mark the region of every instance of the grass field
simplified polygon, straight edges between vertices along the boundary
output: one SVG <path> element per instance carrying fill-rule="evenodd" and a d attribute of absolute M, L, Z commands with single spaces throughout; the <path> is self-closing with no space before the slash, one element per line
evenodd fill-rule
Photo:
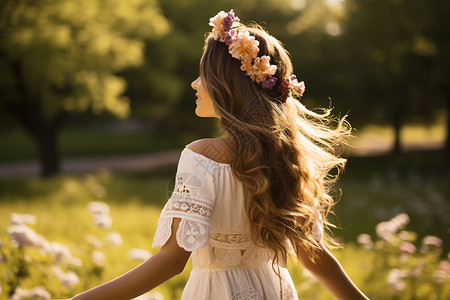
<path fill-rule="evenodd" d="M 173 186 L 175 167 L 153 173 L 130 175 L 113 174 L 107 171 L 79 176 L 62 176 L 49 179 L 5 179 L 0 181 L 0 236 L 2 243 L 2 255 L 7 257 L 13 247 L 9 240 L 7 229 L 10 224 L 10 213 L 23 213 L 35 215 L 38 221 L 31 227 L 48 240 L 66 245 L 73 255 L 82 259 L 84 267 L 77 269 L 66 265 L 67 270 L 77 271 L 82 282 L 71 289 L 58 287 L 46 282 L 55 297 L 65 297 L 110 279 L 137 265 L 142 260 L 130 258 L 129 251 L 134 248 L 151 250 L 151 244 L 159 212 L 169 196 Z M 353 279 L 374 299 L 444 299 L 439 295 L 444 295 L 449 283 L 435 286 L 424 278 L 425 287 L 410 283 L 403 291 L 406 297 L 385 288 L 390 269 L 414 267 L 400 263 L 401 253 L 394 255 L 390 264 L 380 269 L 377 259 L 395 254 L 397 247 L 393 250 L 380 241 L 376 242 L 378 250 L 366 251 L 356 243 L 359 234 L 367 233 L 376 241 L 375 227 L 379 222 L 388 220 L 400 213 L 407 213 L 411 220 L 405 229 L 418 235 L 414 242 L 418 250 L 423 237 L 427 235 L 436 236 L 443 240 L 440 253 L 429 257 L 418 253 L 410 256 L 417 260 L 430 260 L 429 266 L 438 265 L 437 257 L 445 257 L 449 250 L 450 241 L 448 236 L 449 218 L 450 173 L 439 152 L 422 152 L 400 157 L 359 157 L 351 158 L 338 186 L 342 191 L 342 196 L 335 209 L 341 229 L 334 231 L 336 238 L 346 244 L 346 248 L 334 251 Z M 302 299 L 333 299 L 326 291 L 306 274 L 297 263 L 290 263 L 290 269 Z M 87 208 L 90 201 L 103 201 L 108 204 L 113 222 L 111 228 L 104 229 L 94 225 Z M 167 299 L 178 299 L 190 270 L 189 265 L 182 274 L 156 289 Z M 89 256 L 95 249 L 105 254 L 105 262 L 103 267 L 93 267 Z M 22 287 L 29 288 L 41 284 L 41 276 L 34 275 L 22 282 Z M 107 241 L 110 232 L 119 232 L 124 244 L 115 246 Z M 423 298 L 411 295 L 415 293 L 429 293 L 430 289 L 439 291 L 435 297 Z M 7 264 L 0 264 L 0 279 L 2 290 L 7 291 L 6 282 L 1 280 L 2 272 L 7 272 Z M 47 264 L 41 263 L 40 272 L 48 273 Z M 31 251 L 29 255 L 39 261 L 43 259 Z M 99 241 L 101 245 L 93 246 L 93 239 Z"/>
<path fill-rule="evenodd" d="M 155 252 L 151 245 L 160 210 L 169 197 L 174 183 L 175 166 L 143 174 L 117 174 L 106 171 L 76 176 L 61 176 L 45 179 L 0 179 L 0 299 L 7 299 L 16 278 L 23 289 L 43 285 L 56 298 L 67 297 L 119 275 L 140 263 L 142 259 L 130 257 L 130 249 L 138 249 Z M 391 143 L 391 130 L 379 127 L 368 127 L 360 131 L 353 150 L 356 155 L 350 157 L 346 169 L 337 186 L 342 192 L 335 208 L 337 217 L 330 217 L 339 227 L 332 230 L 336 239 L 344 243 L 346 247 L 333 251 L 355 282 L 373 299 L 448 299 L 450 295 L 450 276 L 448 254 L 450 247 L 449 222 L 450 204 L 450 161 L 438 150 L 411 151 L 401 156 L 376 156 L 373 150 L 370 156 L 362 156 L 368 148 L 386 151 Z M 75 157 L 143 153 L 176 147 L 173 142 L 161 140 L 155 141 L 155 137 L 144 132 L 84 131 L 66 129 L 61 136 L 62 154 L 67 157 Z M 81 260 L 82 265 L 62 263 L 55 267 L 55 261 L 31 247 L 15 247 L 8 234 L 11 213 L 30 214 L 36 217 L 36 224 L 28 226 L 49 241 L 54 241 L 66 246 L 74 256 Z M 11 131 L 0 136 L 0 161 L 28 160 L 36 157 L 30 139 L 19 131 Z M 296 263 L 291 261 L 289 267 L 301 299 L 335 299 Z M 426 129 L 409 126 L 403 132 L 405 145 L 413 147 L 427 143 L 436 146 L 443 141 L 444 133 L 441 124 Z M 390 242 L 383 240 L 376 232 L 377 225 L 402 213 L 406 213 L 410 220 L 406 227 L 398 230 Z M 190 270 L 189 264 L 182 274 L 157 288 L 165 300 L 179 299 Z M 112 226 L 104 228 L 95 225 L 87 206 L 93 201 L 102 201 L 108 205 Z M 81 282 L 65 287 L 51 270 L 57 267 L 76 274 Z M 422 251 L 425 236 L 436 236 L 443 243 L 431 251 Z M 369 248 L 356 242 L 362 233 L 368 234 L 374 244 Z M 120 235 L 122 244 L 109 240 L 112 232 Z M 102 257 L 104 261 L 95 263 L 94 255 Z"/>

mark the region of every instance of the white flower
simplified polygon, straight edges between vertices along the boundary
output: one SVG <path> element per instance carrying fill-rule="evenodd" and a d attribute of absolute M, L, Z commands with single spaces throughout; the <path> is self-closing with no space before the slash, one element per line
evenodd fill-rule
<path fill-rule="evenodd" d="M 405 213 L 401 213 L 389 221 L 392 222 L 396 229 L 395 231 L 397 231 L 402 228 L 409 223 L 410 219 L 408 215 Z"/>
<path fill-rule="evenodd" d="M 76 268 L 80 268 L 82 265 L 82 261 L 81 259 L 76 257 L 72 257 L 69 262 L 70 265 L 76 267 Z"/>
<path fill-rule="evenodd" d="M 90 235 L 89 235 L 85 238 L 89 245 L 90 245 L 95 248 L 99 248 L 102 247 L 103 244 L 101 240 L 99 240 L 96 236 Z"/>
<path fill-rule="evenodd" d="M 92 260 L 94 264 L 100 267 L 103 267 L 105 264 L 105 257 L 104 253 L 101 252 L 97 250 L 94 250 L 92 254 Z"/>
<path fill-rule="evenodd" d="M 397 232 L 401 229 L 407 224 L 408 224 L 410 220 L 409 216 L 405 213 L 403 213 L 396 216 L 390 220 L 388 221 L 377 224 L 376 229 L 377 236 L 387 241 L 390 241 L 396 232 Z"/>
<path fill-rule="evenodd" d="M 110 210 L 109 206 L 104 202 L 100 201 L 93 201 L 88 203 L 88 209 L 92 215 L 105 214 L 109 214 Z"/>
<path fill-rule="evenodd" d="M 39 235 L 33 230 L 25 225 L 12 225 L 8 227 L 8 233 L 12 241 L 18 245 L 19 246 L 33 246 L 33 247 L 45 245 L 46 239 Z"/>
<path fill-rule="evenodd" d="M 34 289 L 28 290 L 20 288 L 16 288 L 13 295 L 8 299 L 10 300 L 16 300 L 29 299 L 50 300 L 51 296 L 49 292 L 47 291 L 42 287 L 35 287 Z"/>
<path fill-rule="evenodd" d="M 10 218 L 12 226 L 13 225 L 17 225 L 32 224 L 36 224 L 36 217 L 32 215 L 28 214 L 22 214 L 12 213 Z"/>
<path fill-rule="evenodd" d="M 442 245 L 442 241 L 440 238 L 433 236 L 430 235 L 423 238 L 422 243 L 421 249 L 420 249 L 422 253 L 427 253 L 430 249 L 437 248 L 441 249 L 440 248 Z"/>
<path fill-rule="evenodd" d="M 53 266 L 52 269 L 55 274 L 58 278 L 63 286 L 67 288 L 71 289 L 76 285 L 80 283 L 80 279 L 79 279 L 78 275 L 73 272 L 69 271 L 70 272 L 65 272 L 60 268 L 56 266 Z"/>
<path fill-rule="evenodd" d="M 100 228 L 106 229 L 110 229 L 112 225 L 112 219 L 109 215 L 103 214 L 96 214 L 98 215 L 94 215 L 94 217 L 93 221 L 96 226 Z"/>
<path fill-rule="evenodd" d="M 72 255 L 69 249 L 65 246 L 59 243 L 55 242 L 46 243 L 46 245 L 44 248 L 44 251 L 54 257 L 56 262 L 69 261 L 72 259 Z"/>
<path fill-rule="evenodd" d="M 136 248 L 129 250 L 129 252 L 128 253 L 130 258 L 138 260 L 146 260 L 152 256 L 151 252 L 148 252 L 150 251 L 143 249 Z"/>
<path fill-rule="evenodd" d="M 396 269 L 392 269 L 389 274 L 387 280 L 388 283 L 390 287 L 397 291 L 401 291 L 405 289 L 406 285 L 403 280 L 407 277 L 407 272 L 404 270 Z"/>
<path fill-rule="evenodd" d="M 372 249 L 374 244 L 373 243 L 369 234 L 360 234 L 357 238 L 357 242 L 363 246 L 363 248 L 368 250 Z"/>
<path fill-rule="evenodd" d="M 109 234 L 108 232 L 107 238 L 106 236 L 108 242 L 113 245 L 118 246 L 119 246 L 123 245 L 123 241 L 121 235 L 117 232 L 110 232 Z"/>

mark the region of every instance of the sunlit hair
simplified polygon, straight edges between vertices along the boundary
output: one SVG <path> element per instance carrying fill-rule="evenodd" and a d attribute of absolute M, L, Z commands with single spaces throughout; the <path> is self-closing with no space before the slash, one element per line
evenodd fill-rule
<path fill-rule="evenodd" d="M 287 257 L 289 241 L 297 254 L 301 248 L 308 253 L 310 259 L 315 260 L 317 251 L 321 246 L 311 233 L 319 212 L 327 225 L 331 225 L 325 220 L 335 202 L 330 193 L 332 184 L 345 164 L 346 160 L 335 155 L 335 149 L 350 132 L 350 127 L 345 118 L 336 119 L 331 116 L 329 109 L 325 109 L 319 114 L 309 110 L 297 100 L 287 95 L 282 95 L 275 89 L 268 91 L 250 79 L 240 68 L 241 62 L 229 55 L 227 44 L 214 40 L 211 34 L 206 38 L 204 51 L 200 64 L 200 75 L 220 117 L 220 124 L 231 140 L 236 150 L 236 156 L 230 163 L 236 177 L 244 186 L 248 194 L 246 208 L 254 243 L 260 246 L 269 248 L 273 253 L 274 263 L 284 261 Z M 271 56 L 271 63 L 277 66 L 276 78 L 287 78 L 294 73 L 289 55 L 281 43 L 258 26 L 249 26 L 248 30 L 260 43 L 259 56 L 267 55 Z M 334 244 L 326 231 L 324 241 L 327 246 Z M 334 175 L 329 175 L 332 169 Z"/>

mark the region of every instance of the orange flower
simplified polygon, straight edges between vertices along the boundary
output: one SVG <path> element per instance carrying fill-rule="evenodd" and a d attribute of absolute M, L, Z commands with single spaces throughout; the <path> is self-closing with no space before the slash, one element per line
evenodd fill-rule
<path fill-rule="evenodd" d="M 247 75 L 250 75 L 252 67 L 252 59 L 251 59 L 247 58 L 249 59 L 245 59 L 241 61 L 242 65 L 241 66 L 241 70 L 247 72 Z"/>
<path fill-rule="evenodd" d="M 254 60 L 252 68 L 251 76 L 252 80 L 256 81 L 258 83 L 264 82 L 268 77 L 274 75 L 277 69 L 276 65 L 270 65 L 270 57 L 268 56 L 261 56 L 263 57 L 258 57 Z"/>
<path fill-rule="evenodd" d="M 255 40 L 255 37 L 250 35 L 249 31 L 242 31 L 244 32 L 239 32 L 237 37 L 229 47 L 229 53 L 235 58 L 240 60 L 251 59 L 255 58 L 259 51 L 259 41 Z"/>

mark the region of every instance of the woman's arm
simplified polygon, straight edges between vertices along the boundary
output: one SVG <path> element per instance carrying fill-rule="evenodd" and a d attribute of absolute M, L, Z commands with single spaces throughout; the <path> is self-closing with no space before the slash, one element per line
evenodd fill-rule
<path fill-rule="evenodd" d="M 189 258 L 190 253 L 179 247 L 176 241 L 176 233 L 181 219 L 175 218 L 172 225 L 172 234 L 168 241 L 164 245 L 159 252 L 137 267 L 121 276 L 111 281 L 80 294 L 71 299 L 78 300 L 93 299 L 98 300 L 107 299 L 111 300 L 116 299 L 131 299 L 150 290 L 174 276 L 180 273 L 184 268 Z"/>
<path fill-rule="evenodd" d="M 322 251 L 321 249 L 318 256 L 315 262 L 311 261 L 307 253 L 300 249 L 298 255 L 301 262 L 335 297 L 341 300 L 357 300 L 362 299 L 366 300 L 370 298 L 364 295 L 352 281 L 346 273 L 341 265 L 329 250 L 321 243 Z"/>

